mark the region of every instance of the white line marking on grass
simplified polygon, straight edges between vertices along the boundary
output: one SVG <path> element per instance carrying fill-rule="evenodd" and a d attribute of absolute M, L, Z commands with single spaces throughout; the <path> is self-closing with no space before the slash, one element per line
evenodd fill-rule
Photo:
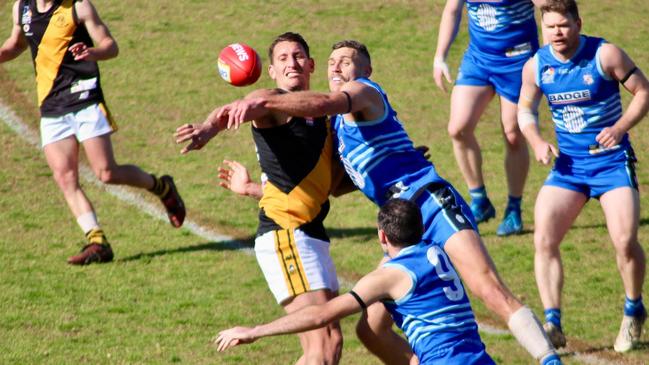
<path fill-rule="evenodd" d="M 168 220 L 166 213 L 160 207 L 150 203 L 137 194 L 121 186 L 107 185 L 100 182 L 88 166 L 81 164 L 79 170 L 80 175 L 85 181 L 93 184 L 98 187 L 106 190 L 112 195 L 122 201 L 134 206 L 154 218 L 167 222 Z M 35 133 L 6 105 L 0 99 L 0 119 L 20 137 L 37 149 L 41 149 L 39 136 Z M 234 249 L 250 255 L 254 255 L 254 250 L 243 245 L 232 237 L 224 235 L 202 226 L 192 220 L 186 219 L 184 223 L 183 228 L 188 230 L 197 236 L 212 242 L 223 242 Z M 575 352 L 573 357 L 586 364 L 601 365 L 613 365 L 616 364 L 592 355 Z M 510 331 L 485 324 L 479 323 L 479 330 L 484 333 L 492 335 L 509 335 Z M 341 287 L 348 290 L 353 287 L 354 282 L 338 277 Z"/>

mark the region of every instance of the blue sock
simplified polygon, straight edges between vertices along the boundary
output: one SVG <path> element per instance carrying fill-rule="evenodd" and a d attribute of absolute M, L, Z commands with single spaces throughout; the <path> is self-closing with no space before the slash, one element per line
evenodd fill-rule
<path fill-rule="evenodd" d="M 521 211 L 521 207 L 522 197 L 514 197 L 510 195 L 509 194 L 508 201 L 506 211 L 514 211 L 519 212 Z"/>
<path fill-rule="evenodd" d="M 561 329 L 561 310 L 557 308 L 550 308 L 544 310 L 545 318 L 546 322 L 549 322 Z"/>
<path fill-rule="evenodd" d="M 483 186 L 469 190 L 469 193 L 471 197 L 471 203 L 480 206 L 486 205 L 489 200 L 487 194 L 486 188 L 483 184 Z"/>
<path fill-rule="evenodd" d="M 625 296 L 624 313 L 627 317 L 628 316 L 636 317 L 641 315 L 645 312 L 645 308 L 642 301 L 642 295 L 638 299 L 632 300 Z"/>
<path fill-rule="evenodd" d="M 553 354 L 548 355 L 541 359 L 540 364 L 543 365 L 561 365 L 562 363 L 559 356 L 555 353 L 551 353 Z"/>

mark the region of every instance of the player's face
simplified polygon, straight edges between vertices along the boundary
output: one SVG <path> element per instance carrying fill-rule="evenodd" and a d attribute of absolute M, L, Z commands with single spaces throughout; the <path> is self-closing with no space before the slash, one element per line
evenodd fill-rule
<path fill-rule="evenodd" d="M 328 78 L 330 91 L 339 91 L 342 85 L 347 82 L 360 77 L 369 77 L 369 68 L 368 61 L 353 48 L 344 47 L 333 50 L 328 60 Z"/>
<path fill-rule="evenodd" d="M 552 48 L 555 52 L 566 55 L 570 55 L 578 49 L 581 26 L 581 20 L 579 19 L 575 20 L 571 15 L 565 15 L 555 12 L 548 12 L 543 15 L 543 25 L 542 29 L 545 38 L 549 41 Z"/>
<path fill-rule="evenodd" d="M 276 44 L 273 51 L 273 61 L 269 68 L 270 77 L 274 80 L 279 88 L 291 91 L 309 90 L 310 76 L 314 69 L 314 63 L 313 59 L 309 58 L 303 48 L 299 43 L 287 41 L 283 41 Z"/>

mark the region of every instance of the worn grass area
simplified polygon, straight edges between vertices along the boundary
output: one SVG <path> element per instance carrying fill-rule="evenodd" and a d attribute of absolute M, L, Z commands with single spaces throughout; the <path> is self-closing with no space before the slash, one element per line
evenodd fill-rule
<path fill-rule="evenodd" d="M 268 320 L 280 314 L 252 257 L 158 222 L 90 185 L 87 190 L 118 256 L 115 264 L 76 268 L 66 267 L 65 258 L 79 248 L 82 237 L 54 183 L 41 152 L 25 144 L 4 125 L 0 123 L 0 218 L 4 223 L 0 235 L 0 363 L 226 363 L 288 364 L 299 357 L 299 346 L 294 336 L 276 337 L 219 356 L 207 344 L 219 328 Z M 105 0 L 94 1 L 121 47 L 119 58 L 101 64 L 104 92 L 121 129 L 113 138 L 118 161 L 138 164 L 148 171 L 173 174 L 189 208 L 189 217 L 208 227 L 245 239 L 254 234 L 257 208 L 254 200 L 237 198 L 216 186 L 216 168 L 223 158 L 240 160 L 259 176 L 249 129 L 225 133 L 200 152 L 181 157 L 171 135 L 181 123 L 200 121 L 214 107 L 246 94 L 253 88 L 233 89 L 220 80 L 215 68 L 218 51 L 229 42 L 244 41 L 257 49 L 267 65 L 266 48 L 275 35 L 290 30 L 301 32 L 310 43 L 317 66 L 311 88 L 325 91 L 325 66 L 330 44 L 344 38 L 357 38 L 367 44 L 373 56 L 374 79 L 384 85 L 415 143 L 429 145 L 438 171 L 466 193 L 447 135 L 448 96 L 437 90 L 432 83 L 432 57 L 443 1 L 322 2 L 318 1 L 250 1 L 214 3 L 206 0 L 138 2 L 134 4 Z M 566 272 L 564 303 L 564 328 L 576 350 L 627 363 L 649 363 L 647 348 L 621 358 L 610 350 L 619 324 L 623 294 L 599 203 L 591 201 L 561 246 Z M 375 242 L 375 208 L 359 193 L 333 200 L 328 224 L 333 242 L 332 253 L 341 276 L 353 281 L 374 267 L 381 253 Z M 594 0 L 580 3 L 585 33 L 603 36 L 624 48 L 642 69 L 649 70 L 649 25 L 645 17 L 649 5 L 643 2 Z M 484 239 L 506 283 L 540 315 L 541 307 L 533 276 L 532 232 L 506 239 L 495 237 L 497 219 L 481 227 Z M 0 66 L 0 99 L 9 103 L 35 131 L 38 125 L 32 65 L 26 52 L 20 59 Z M 494 102 L 477 128 L 483 150 L 485 176 L 490 196 L 501 212 L 506 200 L 498 110 Z M 640 240 L 646 241 L 649 217 L 647 210 L 649 130 L 645 121 L 633 130 L 632 137 L 639 158 L 638 173 L 642 198 Z M 484 335 L 483 339 L 499 364 L 528 364 L 532 361 L 510 336 Z M 344 364 L 376 364 L 354 337 L 352 319 L 346 320 Z M 548 170 L 533 163 L 524 199 L 525 225 L 531 230 L 533 200 Z M 468 38 L 464 24 L 448 60 L 456 68 Z M 9 34 L 11 1 L 0 1 L 0 37 Z M 473 304 L 480 321 L 504 328 L 479 302 Z M 256 87 L 272 87 L 265 73 Z M 580 363 L 570 352 L 564 357 L 569 365 Z M 552 134 L 545 112 L 545 133 Z"/>

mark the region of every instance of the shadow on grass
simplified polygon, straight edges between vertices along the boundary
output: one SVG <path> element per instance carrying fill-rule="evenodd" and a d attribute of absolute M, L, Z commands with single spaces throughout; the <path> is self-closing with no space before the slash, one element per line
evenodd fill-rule
<path fill-rule="evenodd" d="M 155 257 L 173 254 L 181 254 L 199 251 L 234 251 L 244 249 L 252 249 L 254 246 L 254 236 L 240 240 L 233 240 L 217 242 L 209 242 L 190 246 L 159 250 L 150 252 L 145 252 L 115 260 L 118 262 L 125 262 L 141 260 L 148 260 Z"/>
<path fill-rule="evenodd" d="M 253 249 L 255 236 L 251 236 L 240 240 L 233 240 L 217 242 L 210 242 L 194 245 L 160 250 L 148 252 L 144 252 L 115 260 L 118 262 L 126 262 L 142 260 L 149 260 L 155 257 L 173 254 L 181 254 L 199 251 L 235 251 L 245 249 Z M 360 237 L 364 240 L 374 240 L 376 237 L 376 228 L 362 227 L 357 228 L 331 229 L 327 231 L 331 239 L 337 239 L 349 237 Z"/>
<path fill-rule="evenodd" d="M 335 239 L 350 238 L 354 237 L 359 238 L 362 240 L 376 240 L 377 234 L 377 229 L 374 227 L 356 227 L 352 228 L 327 228 L 327 232 L 331 240 Z"/>

